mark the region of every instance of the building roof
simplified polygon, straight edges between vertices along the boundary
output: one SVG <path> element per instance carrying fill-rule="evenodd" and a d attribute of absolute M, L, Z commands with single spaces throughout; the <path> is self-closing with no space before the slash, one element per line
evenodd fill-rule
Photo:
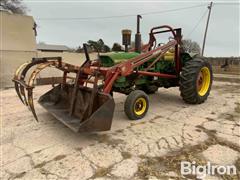
<path fill-rule="evenodd" d="M 66 46 L 64 45 L 57 45 L 43 44 L 37 44 L 37 50 L 51 50 L 55 51 L 53 50 L 62 51 L 67 51 L 70 49 Z"/>

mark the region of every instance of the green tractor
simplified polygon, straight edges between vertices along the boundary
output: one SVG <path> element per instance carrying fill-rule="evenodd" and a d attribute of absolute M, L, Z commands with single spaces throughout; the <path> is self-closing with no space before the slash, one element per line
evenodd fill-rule
<path fill-rule="evenodd" d="M 128 118 L 134 120 L 143 118 L 146 114 L 149 108 L 149 94 L 153 94 L 161 87 L 167 88 L 174 87 L 179 87 L 181 95 L 184 101 L 191 104 L 199 104 L 204 102 L 209 95 L 212 83 L 212 68 L 208 61 L 203 57 L 195 55 L 191 55 L 182 49 L 182 37 L 181 28 L 174 29 L 167 25 L 153 27 L 150 31 L 148 44 L 142 45 L 141 41 L 141 36 L 139 28 L 140 15 L 137 18 L 137 32 L 135 36 L 135 47 L 131 49 L 128 48 L 131 42 L 131 30 L 122 30 L 123 35 L 122 40 L 125 47 L 125 52 L 116 52 L 100 55 L 94 60 L 90 60 L 86 45 L 84 45 L 86 60 L 81 66 L 77 66 L 63 62 L 60 57 L 33 58 L 33 61 L 22 65 L 18 68 L 13 79 L 16 91 L 19 97 L 24 104 L 30 108 L 36 120 L 38 119 L 34 109 L 32 93 L 34 86 L 34 81 L 38 73 L 43 69 L 47 67 L 53 67 L 63 71 L 63 77 L 55 79 L 42 79 L 43 84 L 50 84 L 55 83 L 60 84 L 49 91 L 40 97 L 39 102 L 45 109 L 62 122 L 76 132 L 85 131 L 102 131 L 109 130 L 111 127 L 115 104 L 113 97 L 113 92 L 119 92 L 127 95 L 124 107 L 124 110 Z M 168 43 L 163 44 L 158 42 L 155 36 L 162 33 L 171 33 Z M 32 66 L 37 66 L 27 82 L 25 79 L 27 72 Z M 76 73 L 76 78 L 69 77 L 67 73 Z M 27 96 L 24 92 L 27 91 Z"/>

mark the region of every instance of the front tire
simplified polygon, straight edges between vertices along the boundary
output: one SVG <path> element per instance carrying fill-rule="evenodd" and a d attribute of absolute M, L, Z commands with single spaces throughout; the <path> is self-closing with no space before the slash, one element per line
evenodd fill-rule
<path fill-rule="evenodd" d="M 199 58 L 195 58 L 192 60 L 188 61 L 182 69 L 182 71 L 180 77 L 180 89 L 181 95 L 184 101 L 191 104 L 199 104 L 204 102 L 208 97 L 210 93 L 212 82 L 213 77 L 212 72 L 212 68 L 210 64 L 206 60 Z"/>
<path fill-rule="evenodd" d="M 149 100 L 148 95 L 144 92 L 140 90 L 134 90 L 128 95 L 124 105 L 124 109 L 125 113 L 129 119 L 134 120 L 140 119 L 144 117 L 146 114 L 148 110 L 149 106 Z"/>

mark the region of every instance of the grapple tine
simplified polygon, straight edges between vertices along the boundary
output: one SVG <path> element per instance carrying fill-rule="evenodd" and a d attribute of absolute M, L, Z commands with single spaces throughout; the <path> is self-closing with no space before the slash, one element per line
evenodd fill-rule
<path fill-rule="evenodd" d="M 15 90 L 19 98 L 24 105 L 24 102 L 21 95 L 19 90 L 19 86 L 17 82 L 14 83 L 15 86 Z"/>
<path fill-rule="evenodd" d="M 19 79 L 19 76 L 22 70 L 29 64 L 31 64 L 31 62 L 26 62 L 28 63 L 25 63 L 19 66 L 15 72 L 14 78 Z"/>
<path fill-rule="evenodd" d="M 19 98 L 23 104 L 27 105 L 26 102 L 27 102 L 26 99 L 24 90 L 24 86 L 23 88 L 22 85 L 15 81 L 14 83 L 15 85 L 15 89 L 17 94 Z M 30 64 L 32 64 L 28 62 L 26 63 L 25 63 L 19 66 L 15 72 L 14 79 L 12 80 L 20 80 L 21 76 L 20 78 L 20 74 L 25 67 Z M 21 97 L 24 96 L 24 99 Z"/>
<path fill-rule="evenodd" d="M 29 80 L 28 81 L 28 85 L 29 87 L 33 87 L 34 84 L 33 84 L 36 77 L 39 73 L 40 71 L 49 66 L 53 64 L 53 62 L 49 62 L 47 63 L 43 63 L 37 66 L 30 76 Z"/>
<path fill-rule="evenodd" d="M 34 81 L 37 75 L 41 70 L 51 65 L 52 63 L 53 65 L 53 62 L 49 62 L 47 63 L 43 63 L 37 66 L 35 70 L 34 70 L 30 76 L 29 80 L 28 81 L 28 88 L 26 88 L 27 90 L 28 97 L 27 102 L 31 111 L 33 115 L 37 122 L 38 120 L 35 110 L 33 100 L 33 95 Z"/>
<path fill-rule="evenodd" d="M 29 107 L 29 109 L 32 113 L 37 122 L 38 120 L 35 110 L 33 100 L 33 95 L 34 81 L 37 75 L 40 71 L 46 67 L 51 66 L 51 65 L 57 67 L 62 63 L 57 56 L 57 58 L 53 57 L 55 58 L 50 58 L 46 59 L 44 58 L 37 60 L 36 59 L 30 62 L 25 63 L 19 66 L 15 72 L 13 80 L 15 85 L 15 89 L 18 96 L 22 103 Z M 36 65 L 38 65 L 35 69 L 30 75 L 29 79 L 26 82 L 25 78 L 30 68 L 31 69 L 31 68 Z M 47 60 L 49 59 L 50 61 Z"/>
<path fill-rule="evenodd" d="M 24 82 L 24 80 L 26 76 L 28 70 L 32 67 L 38 64 L 44 65 L 45 64 L 49 64 L 49 62 L 43 61 L 40 61 L 36 62 L 30 62 L 22 64 L 16 71 L 15 74 L 14 79 L 19 80 Z M 25 91 L 25 87 L 23 85 L 16 82 L 14 82 L 18 84 L 18 86 L 14 86 L 19 89 L 16 89 L 16 90 L 19 95 L 22 102 L 27 106 L 28 106 L 28 102 Z M 52 61 L 51 63 L 53 63 Z"/>
<path fill-rule="evenodd" d="M 32 94 L 33 87 L 27 89 L 28 93 L 28 104 L 31 111 L 33 115 L 37 122 L 38 122 L 38 120 L 35 110 L 33 100 L 33 92 Z"/>
<path fill-rule="evenodd" d="M 21 94 L 24 98 L 24 103 L 27 107 L 28 106 L 28 102 L 26 96 L 24 87 L 21 85 L 20 86 L 20 90 Z"/>

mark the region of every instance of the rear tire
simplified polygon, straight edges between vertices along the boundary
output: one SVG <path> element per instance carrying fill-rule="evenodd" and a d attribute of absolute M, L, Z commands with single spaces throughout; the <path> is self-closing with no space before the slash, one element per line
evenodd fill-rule
<path fill-rule="evenodd" d="M 124 105 L 124 109 L 125 113 L 129 119 L 134 120 L 140 119 L 144 117 L 146 114 L 148 110 L 149 106 L 149 100 L 148 95 L 144 92 L 140 90 L 134 90 L 128 95 Z"/>
<path fill-rule="evenodd" d="M 206 60 L 199 58 L 195 58 L 192 60 L 188 61 L 182 69 L 182 71 L 180 77 L 180 89 L 181 95 L 184 101 L 191 104 L 199 104 L 204 102 L 208 97 L 210 93 L 212 82 L 213 77 L 212 72 L 212 68 L 210 64 Z"/>

